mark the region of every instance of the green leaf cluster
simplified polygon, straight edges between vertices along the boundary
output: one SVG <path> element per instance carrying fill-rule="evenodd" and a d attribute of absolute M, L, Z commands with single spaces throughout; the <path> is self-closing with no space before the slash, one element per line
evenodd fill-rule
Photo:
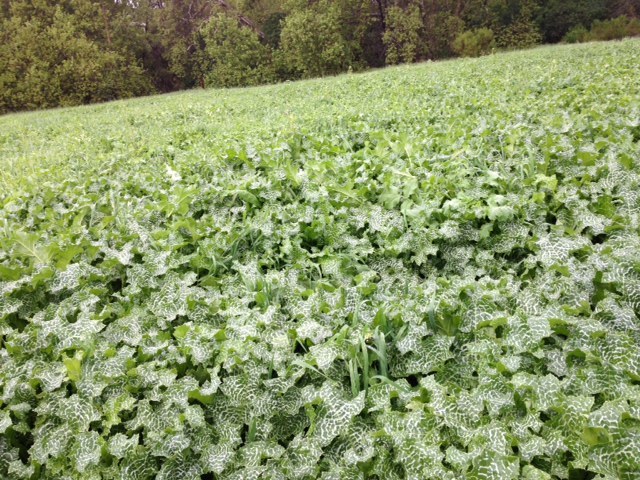
<path fill-rule="evenodd" d="M 616 43 L 565 46 L 245 90 L 195 92 L 93 107 L 0 118 L 0 477 L 12 479 L 398 479 L 635 478 L 640 468 L 640 77 L 637 40 Z"/>

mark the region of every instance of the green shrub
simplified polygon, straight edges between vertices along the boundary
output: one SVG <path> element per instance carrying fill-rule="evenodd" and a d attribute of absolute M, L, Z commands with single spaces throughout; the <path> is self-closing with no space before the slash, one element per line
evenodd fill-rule
<path fill-rule="evenodd" d="M 466 31 L 458 36 L 453 43 L 453 49 L 458 55 L 466 57 L 476 57 L 490 53 L 495 46 L 494 34 L 491 29 L 483 28 L 479 29 Z"/>
<path fill-rule="evenodd" d="M 593 24 L 590 31 L 580 25 L 570 30 L 562 40 L 567 43 L 574 43 L 592 41 L 603 41 L 619 39 L 629 37 L 640 36 L 640 20 L 624 16 L 620 16 L 616 18 L 602 21 L 596 20 Z"/>
<path fill-rule="evenodd" d="M 640 20 L 623 16 L 621 16 L 614 19 L 601 21 L 596 20 L 593 24 L 589 36 L 589 40 L 610 40 L 619 39 L 627 37 L 640 36 Z"/>
<path fill-rule="evenodd" d="M 563 38 L 563 42 L 568 43 L 579 43 L 587 41 L 589 36 L 589 32 L 583 25 L 578 25 L 570 30 Z"/>
<path fill-rule="evenodd" d="M 542 39 L 542 35 L 534 23 L 529 20 L 521 19 L 511 24 L 499 32 L 496 39 L 496 45 L 501 48 L 512 49 L 522 49 L 532 47 L 541 43 Z"/>
<path fill-rule="evenodd" d="M 200 46 L 197 63 L 200 73 L 206 82 L 206 86 L 217 87 L 232 87 L 256 85 L 273 81 L 275 77 L 270 58 L 270 49 L 261 43 L 257 34 L 249 28 L 241 26 L 236 19 L 222 14 L 216 14 L 202 26 L 196 34 L 197 42 Z"/>
<path fill-rule="evenodd" d="M 0 24 L 0 112 L 74 105 L 106 101 L 152 93 L 154 89 L 144 71 L 129 52 L 109 50 L 86 35 L 74 23 L 72 17 L 58 8 L 49 25 L 37 20 L 22 23 L 18 17 Z"/>
<path fill-rule="evenodd" d="M 340 7 L 336 4 L 321 2 L 313 10 L 309 9 L 297 11 L 287 16 L 283 21 L 280 42 L 284 64 L 296 76 L 313 77 L 336 74 L 346 70 L 352 61 L 352 49 L 342 33 L 341 14 Z"/>

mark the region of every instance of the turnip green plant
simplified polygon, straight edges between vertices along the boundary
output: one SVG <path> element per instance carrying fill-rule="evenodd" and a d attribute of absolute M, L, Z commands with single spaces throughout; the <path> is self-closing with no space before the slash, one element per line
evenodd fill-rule
<path fill-rule="evenodd" d="M 636 479 L 640 464 L 640 42 L 629 40 L 614 43 L 562 46 L 246 90 L 196 92 L 81 108 L 0 118 L 0 478 L 57 480 L 336 479 Z"/>

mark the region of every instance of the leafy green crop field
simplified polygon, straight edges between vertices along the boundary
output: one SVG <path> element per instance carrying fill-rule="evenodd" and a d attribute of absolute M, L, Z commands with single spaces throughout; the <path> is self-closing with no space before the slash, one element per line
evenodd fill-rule
<path fill-rule="evenodd" d="M 640 40 L 547 48 L 251 89 L 195 92 L 0 118 L 0 478 L 17 479 L 517 479 L 640 479 Z"/>

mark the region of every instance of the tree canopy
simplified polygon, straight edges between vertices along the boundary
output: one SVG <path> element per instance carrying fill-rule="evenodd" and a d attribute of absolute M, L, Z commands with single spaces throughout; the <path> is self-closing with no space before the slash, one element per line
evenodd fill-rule
<path fill-rule="evenodd" d="M 608 39 L 637 34 L 640 11 L 640 0 L 365 0 L 322 0 L 311 2 L 300 0 L 105 0 L 1 0 L 0 5 L 0 112 L 81 104 L 202 86 L 213 87 L 241 86 L 326 75 L 381 66 L 455 56 L 487 54 L 495 48 L 524 48 L 545 42 Z"/>

